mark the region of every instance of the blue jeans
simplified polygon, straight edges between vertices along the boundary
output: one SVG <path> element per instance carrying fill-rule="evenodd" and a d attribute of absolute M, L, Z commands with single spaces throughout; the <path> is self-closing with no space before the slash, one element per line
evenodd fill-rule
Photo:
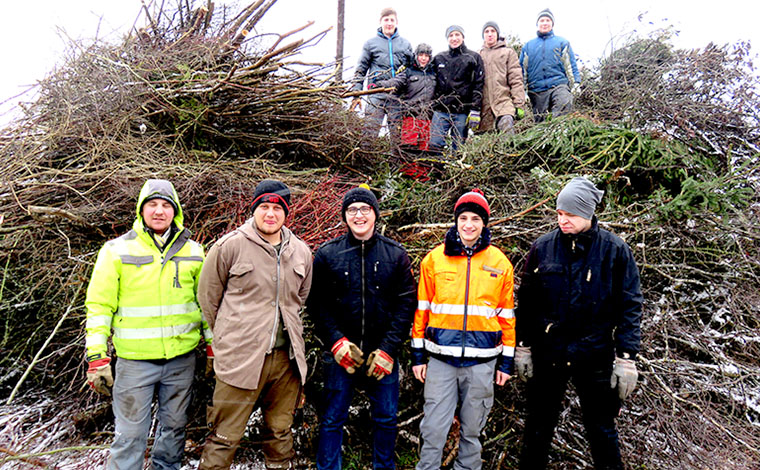
<path fill-rule="evenodd" d="M 431 135 L 430 146 L 431 150 L 440 151 L 445 147 L 445 138 L 451 130 L 452 138 L 451 150 L 456 150 L 459 144 L 464 141 L 465 137 L 467 114 L 452 114 L 435 111 L 431 123 Z"/>
<path fill-rule="evenodd" d="M 158 391 L 158 424 L 151 456 L 153 469 L 160 470 L 179 470 L 184 451 L 185 439 L 185 427 L 187 423 L 187 409 L 190 402 L 195 365 L 195 357 L 192 352 L 172 359 L 161 365 L 147 361 L 118 358 L 116 362 L 116 374 L 113 389 L 113 410 L 115 417 L 115 436 L 107 466 L 108 470 L 142 470 L 151 421 L 151 407 L 155 391 Z"/>
<path fill-rule="evenodd" d="M 371 415 L 373 423 L 373 466 L 374 470 L 395 468 L 395 444 L 397 432 L 397 414 L 399 391 L 399 379 L 398 366 L 395 362 L 392 372 L 379 381 L 371 377 L 367 377 L 363 368 L 350 375 L 346 370 L 335 362 L 331 353 L 325 352 L 323 356 L 324 379 L 325 383 L 323 408 L 319 428 L 319 439 L 317 451 L 317 469 L 322 470 L 340 470 L 342 466 L 341 450 L 343 435 L 343 427 L 348 417 L 348 412 L 356 386 L 361 386 L 365 389 L 371 405 Z"/>

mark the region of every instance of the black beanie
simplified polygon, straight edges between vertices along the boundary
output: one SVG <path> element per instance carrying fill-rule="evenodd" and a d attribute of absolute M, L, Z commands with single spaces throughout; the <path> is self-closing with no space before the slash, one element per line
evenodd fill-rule
<path fill-rule="evenodd" d="M 476 188 L 471 191 L 464 194 L 458 199 L 455 205 L 454 217 L 455 223 L 462 212 L 469 211 L 473 212 L 483 218 L 484 226 L 488 225 L 490 213 L 490 207 L 482 191 Z"/>
<path fill-rule="evenodd" d="M 359 202 L 365 203 L 371 206 L 377 219 L 379 219 L 379 205 L 376 197 L 367 184 L 363 184 L 358 187 L 350 190 L 344 195 L 342 206 L 341 214 L 343 221 L 346 221 L 346 211 L 349 206 L 354 203 Z"/>
<path fill-rule="evenodd" d="M 275 180 L 263 180 L 256 186 L 253 197 L 254 197 L 251 210 L 254 211 L 261 203 L 275 203 L 281 205 L 284 209 L 285 215 L 288 216 L 291 193 L 287 186 L 282 182 Z"/>

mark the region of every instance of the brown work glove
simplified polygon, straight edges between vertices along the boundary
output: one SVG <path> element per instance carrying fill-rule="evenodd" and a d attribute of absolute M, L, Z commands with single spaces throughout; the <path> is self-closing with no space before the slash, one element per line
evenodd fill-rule
<path fill-rule="evenodd" d="M 370 352 L 367 361 L 367 376 L 374 377 L 378 380 L 380 380 L 387 375 L 391 373 L 394 361 L 387 353 L 379 349 Z"/>
<path fill-rule="evenodd" d="M 349 374 L 353 374 L 356 370 L 357 367 L 361 366 L 364 362 L 362 351 L 354 344 L 349 341 L 346 337 L 343 337 L 332 346 L 331 351 L 336 362 L 345 369 Z"/>
<path fill-rule="evenodd" d="M 89 362 L 89 366 L 87 372 L 87 382 L 94 391 L 107 396 L 111 396 L 110 388 L 113 384 L 113 378 L 110 364 L 111 358 L 107 357 Z"/>
<path fill-rule="evenodd" d="M 207 359 L 204 373 L 206 378 L 212 377 L 214 373 L 214 355 L 213 350 L 211 344 L 206 346 L 207 355 Z"/>
<path fill-rule="evenodd" d="M 515 350 L 514 362 L 519 378 L 524 382 L 533 377 L 533 363 L 531 349 L 530 347 L 518 346 Z"/>
<path fill-rule="evenodd" d="M 616 357 L 611 378 L 611 388 L 617 388 L 619 397 L 622 400 L 626 399 L 633 391 L 636 385 L 638 377 L 638 373 L 634 360 Z"/>

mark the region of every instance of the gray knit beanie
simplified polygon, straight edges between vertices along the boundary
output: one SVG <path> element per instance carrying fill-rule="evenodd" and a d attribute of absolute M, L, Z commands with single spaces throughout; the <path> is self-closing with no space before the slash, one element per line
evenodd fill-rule
<path fill-rule="evenodd" d="M 484 24 L 484 25 L 482 29 L 482 34 L 484 38 L 484 34 L 485 30 L 489 27 L 493 27 L 496 30 L 497 34 L 497 38 L 501 36 L 500 29 L 497 23 L 493 21 L 489 21 Z"/>
<path fill-rule="evenodd" d="M 463 37 L 465 36 L 464 31 L 462 27 L 457 25 L 452 25 L 447 28 L 446 33 L 447 40 L 449 36 L 452 32 L 457 31 L 461 33 Z"/>
<path fill-rule="evenodd" d="M 542 10 L 538 15 L 536 22 L 537 24 L 540 19 L 540 18 L 545 16 L 550 18 L 553 24 L 555 23 L 555 19 L 553 14 L 549 8 L 545 8 L 547 9 Z"/>
<path fill-rule="evenodd" d="M 557 200 L 557 210 L 562 210 L 582 217 L 586 219 L 592 219 L 597 204 L 601 201 L 604 191 L 597 189 L 592 182 L 583 177 L 575 177 L 565 186 L 559 194 Z"/>

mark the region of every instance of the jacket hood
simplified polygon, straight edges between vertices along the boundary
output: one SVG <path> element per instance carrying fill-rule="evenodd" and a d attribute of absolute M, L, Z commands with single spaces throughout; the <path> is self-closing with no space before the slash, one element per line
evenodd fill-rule
<path fill-rule="evenodd" d="M 144 226 L 144 222 L 141 213 L 142 206 L 146 200 L 153 196 L 158 196 L 163 199 L 167 199 L 172 201 L 176 207 L 174 218 L 174 223 L 179 230 L 183 230 L 183 224 L 184 218 L 182 209 L 178 195 L 172 183 L 167 180 L 157 179 L 149 179 L 144 184 L 139 195 L 136 208 L 136 218 L 135 227 L 139 225 L 140 229 Z"/>
<path fill-rule="evenodd" d="M 487 46 L 484 41 L 484 43 L 482 49 L 482 50 L 491 49 L 496 49 L 504 47 L 508 47 L 504 38 L 499 38 L 495 44 L 491 46 Z"/>

